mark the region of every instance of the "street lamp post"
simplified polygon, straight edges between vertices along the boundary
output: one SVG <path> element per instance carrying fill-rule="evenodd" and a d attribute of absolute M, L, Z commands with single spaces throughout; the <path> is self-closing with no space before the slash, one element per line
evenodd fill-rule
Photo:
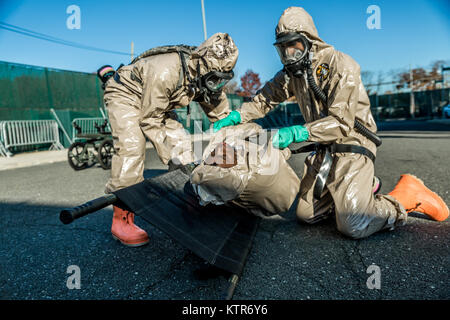
<path fill-rule="evenodd" d="M 207 38 L 206 21 L 205 17 L 204 0 L 201 0 L 202 12 L 203 23 L 204 35 L 204 39 L 206 42 Z"/>

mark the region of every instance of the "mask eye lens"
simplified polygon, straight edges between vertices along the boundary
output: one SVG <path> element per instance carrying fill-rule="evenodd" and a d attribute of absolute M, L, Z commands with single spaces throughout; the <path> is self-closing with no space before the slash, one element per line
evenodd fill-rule
<path fill-rule="evenodd" d="M 222 88 L 228 81 L 225 81 L 225 80 L 217 84 L 216 89 L 218 90 Z"/>
<path fill-rule="evenodd" d="M 287 58 L 288 57 L 295 56 L 295 54 L 297 50 L 295 47 L 287 47 L 285 50 Z"/>
<path fill-rule="evenodd" d="M 228 74 L 223 74 L 222 77 L 215 74 L 211 74 L 213 75 L 208 76 L 206 80 L 205 81 L 206 86 L 211 90 L 215 91 L 219 91 L 222 87 L 226 85 L 232 77 L 232 75 Z"/>
<path fill-rule="evenodd" d="M 303 42 L 302 41 L 294 40 L 296 41 L 291 41 L 283 43 L 277 44 L 276 47 L 279 55 L 283 64 L 288 65 L 296 62 L 302 59 L 302 58 L 305 53 L 305 46 Z"/>
<path fill-rule="evenodd" d="M 295 47 L 297 43 L 296 41 L 290 41 L 292 42 L 285 43 L 283 46 L 287 48 L 291 47 Z"/>

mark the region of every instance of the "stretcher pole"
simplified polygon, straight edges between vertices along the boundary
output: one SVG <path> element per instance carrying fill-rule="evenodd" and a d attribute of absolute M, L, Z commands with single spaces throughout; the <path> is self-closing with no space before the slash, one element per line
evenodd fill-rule
<path fill-rule="evenodd" d="M 227 290 L 227 294 L 226 295 L 225 300 L 230 300 L 233 298 L 234 292 L 240 279 L 239 275 L 233 273 L 229 279 L 230 284 Z"/>
<path fill-rule="evenodd" d="M 108 206 L 117 202 L 118 198 L 113 194 L 108 194 L 101 197 L 95 199 L 73 208 L 69 208 L 65 209 L 60 212 L 60 218 L 61 222 L 65 224 L 69 224 L 75 220 L 84 216 L 102 209 Z"/>
<path fill-rule="evenodd" d="M 246 251 L 245 250 L 244 262 L 241 269 L 240 269 L 238 273 L 235 273 L 230 276 L 229 281 L 229 285 L 226 293 L 225 300 L 232 300 L 234 295 L 235 290 L 241 277 L 250 252 L 257 229 L 261 220 L 259 217 L 258 219 L 253 230 L 252 237 L 252 239 Z"/>

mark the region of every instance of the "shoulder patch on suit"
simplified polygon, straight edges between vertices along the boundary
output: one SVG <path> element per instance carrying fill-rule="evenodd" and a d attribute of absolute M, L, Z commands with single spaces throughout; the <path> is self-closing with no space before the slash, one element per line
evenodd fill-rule
<path fill-rule="evenodd" d="M 329 65 L 325 63 L 324 63 L 319 66 L 318 66 L 316 70 L 316 74 L 317 78 L 321 81 L 326 80 L 329 74 L 329 69 L 330 71 Z"/>

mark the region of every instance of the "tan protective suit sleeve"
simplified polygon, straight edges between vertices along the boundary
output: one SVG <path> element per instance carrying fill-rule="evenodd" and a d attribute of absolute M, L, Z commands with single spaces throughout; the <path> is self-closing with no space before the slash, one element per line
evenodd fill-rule
<path fill-rule="evenodd" d="M 281 71 L 276 74 L 274 78 L 267 82 L 261 90 L 256 95 L 251 102 L 243 103 L 239 111 L 241 115 L 242 124 L 255 119 L 262 118 L 270 111 L 281 103 L 287 100 L 292 94 L 289 89 L 289 79 L 283 71 Z"/>

